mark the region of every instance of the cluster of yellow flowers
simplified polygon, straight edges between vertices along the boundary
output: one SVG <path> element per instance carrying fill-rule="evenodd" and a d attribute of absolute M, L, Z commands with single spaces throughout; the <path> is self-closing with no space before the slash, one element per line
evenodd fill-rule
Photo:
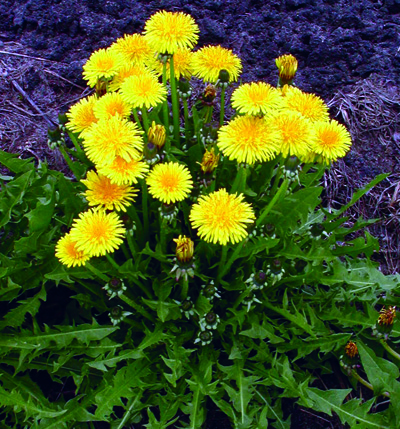
<path fill-rule="evenodd" d="M 226 76 L 226 82 L 236 82 L 242 69 L 241 61 L 232 51 L 219 46 L 207 46 L 192 52 L 198 40 L 199 29 L 192 17 L 183 13 L 161 11 L 156 13 L 146 22 L 143 34 L 126 35 L 107 48 L 94 52 L 85 65 L 83 75 L 90 87 L 96 87 L 96 95 L 88 96 L 69 109 L 67 126 L 70 131 L 79 134 L 87 157 L 94 163 L 97 171 L 90 171 L 83 182 L 87 189 L 85 196 L 91 208 L 74 221 L 71 231 L 57 243 L 56 256 L 67 266 L 83 265 L 92 256 L 104 255 L 118 248 L 126 232 L 116 211 L 124 211 L 135 199 L 137 191 L 133 186 L 147 175 L 146 180 L 150 195 L 166 204 L 173 204 L 186 198 L 192 190 L 193 182 L 189 169 L 185 165 L 174 162 L 159 163 L 150 168 L 144 159 L 145 144 L 155 143 L 159 148 L 164 144 L 166 132 L 162 125 L 154 123 L 150 128 L 147 117 L 148 110 L 166 102 L 168 75 L 170 79 L 196 77 L 214 85 L 219 81 L 222 71 Z M 252 164 L 269 160 L 280 154 L 287 156 L 294 155 L 304 162 L 323 162 L 327 164 L 345 155 L 351 143 L 350 134 L 337 121 L 329 120 L 328 108 L 320 98 L 283 83 L 290 83 L 297 69 L 297 62 L 291 55 L 276 59 L 282 85 L 277 89 L 263 82 L 241 84 L 233 93 L 231 103 L 238 113 L 228 124 L 221 127 L 218 133 L 217 147 L 222 154 L 240 163 Z M 246 224 L 254 222 L 255 216 L 250 204 L 243 201 L 244 195 L 231 195 L 223 188 L 200 198 L 192 207 L 189 219 L 205 241 L 225 245 L 229 242 L 237 243 L 247 236 Z M 216 168 L 220 156 L 213 148 L 205 150 L 201 169 L 204 174 L 212 172 Z M 139 121 L 137 108 L 142 112 L 143 129 Z M 135 122 L 131 121 L 131 114 L 135 115 Z"/>

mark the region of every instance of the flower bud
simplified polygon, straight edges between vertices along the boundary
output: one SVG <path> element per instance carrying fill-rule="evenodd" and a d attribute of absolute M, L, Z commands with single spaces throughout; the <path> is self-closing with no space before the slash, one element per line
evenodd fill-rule
<path fill-rule="evenodd" d="M 174 242 L 177 243 L 176 253 L 176 257 L 179 262 L 187 264 L 188 263 L 193 259 L 194 249 L 194 243 L 190 238 L 185 236 L 179 235 L 179 239 L 173 239 Z"/>
<path fill-rule="evenodd" d="M 279 73 L 279 82 L 278 86 L 282 87 L 286 84 L 291 84 L 296 73 L 298 65 L 298 61 L 293 55 L 287 54 L 288 55 L 283 55 L 275 59 L 275 63 L 278 69 Z"/>
<path fill-rule="evenodd" d="M 385 305 L 380 311 L 379 317 L 373 330 L 373 334 L 378 337 L 383 337 L 386 341 L 393 328 L 394 322 L 396 315 L 396 306 L 389 306 L 386 310 Z"/>
<path fill-rule="evenodd" d="M 346 344 L 345 349 L 345 354 L 341 356 L 340 357 L 340 363 L 343 368 L 346 369 L 349 374 L 351 374 L 351 371 L 359 366 L 357 363 L 358 361 L 358 355 L 359 355 L 357 346 L 355 342 L 351 341 L 350 341 Z"/>
<path fill-rule="evenodd" d="M 111 280 L 102 288 L 107 291 L 108 294 L 110 299 L 114 298 L 116 296 L 120 297 L 126 290 L 127 289 L 124 283 L 121 279 L 113 277 L 113 278 L 109 279 Z"/>
<path fill-rule="evenodd" d="M 151 143 L 157 147 L 159 149 L 160 149 L 164 146 L 166 139 L 166 130 L 164 126 L 159 124 L 156 124 L 154 120 L 151 127 L 148 130 L 148 144 Z"/>
<path fill-rule="evenodd" d="M 216 155 L 214 152 L 214 146 L 209 152 L 207 149 L 203 156 L 201 164 L 200 163 L 203 174 L 210 174 L 215 170 L 218 165 L 219 160 L 220 158 L 220 154 Z"/>
<path fill-rule="evenodd" d="M 208 84 L 210 85 L 207 85 L 204 92 L 202 96 L 204 103 L 211 105 L 213 102 L 216 96 L 216 90 L 215 86 Z"/>

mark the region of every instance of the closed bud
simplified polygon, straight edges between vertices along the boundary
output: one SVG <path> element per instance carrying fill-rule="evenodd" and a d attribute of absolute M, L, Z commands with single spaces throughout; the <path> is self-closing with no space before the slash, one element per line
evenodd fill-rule
<path fill-rule="evenodd" d="M 174 239 L 173 241 L 178 244 L 177 245 L 176 252 L 176 257 L 179 262 L 185 264 L 190 263 L 193 258 L 194 250 L 194 242 L 188 237 L 180 235 L 178 239 Z"/>
<path fill-rule="evenodd" d="M 215 154 L 214 150 L 214 146 L 209 152 L 207 149 L 205 153 L 204 153 L 202 161 L 200 165 L 201 165 L 201 169 L 204 174 L 211 174 L 216 168 L 218 164 L 220 158 L 220 154 Z"/>
<path fill-rule="evenodd" d="M 157 124 L 153 121 L 151 126 L 148 130 L 148 144 L 151 144 L 150 143 L 154 145 L 159 149 L 160 149 L 164 146 L 166 139 L 166 130 L 164 126 L 159 124 Z"/>
<path fill-rule="evenodd" d="M 224 83 L 228 83 L 230 78 L 229 72 L 225 69 L 220 71 L 219 76 L 218 78 L 220 82 Z"/>
<path fill-rule="evenodd" d="M 283 55 L 275 59 L 275 63 L 278 69 L 279 73 L 279 86 L 282 87 L 286 84 L 291 84 L 295 75 L 297 71 L 298 65 L 298 61 L 293 55 L 287 54 L 288 55 Z"/>

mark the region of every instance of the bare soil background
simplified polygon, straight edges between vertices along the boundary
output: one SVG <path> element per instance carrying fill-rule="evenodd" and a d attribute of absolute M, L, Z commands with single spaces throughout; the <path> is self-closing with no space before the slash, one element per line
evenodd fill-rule
<path fill-rule="evenodd" d="M 382 218 L 369 231 L 380 239 L 381 251 L 375 255 L 385 273 L 400 272 L 399 220 L 400 216 L 400 0 L 225 0 L 156 0 L 150 1 L 112 0 L 0 0 L 0 148 L 49 162 L 53 168 L 68 171 L 61 157 L 47 148 L 47 127 L 57 123 L 57 114 L 89 93 L 82 78 L 82 66 L 94 50 L 108 46 L 125 33 L 142 32 L 145 21 L 157 10 L 181 11 L 191 14 L 202 29 L 198 47 L 217 43 L 232 49 L 243 61 L 241 80 L 245 82 L 262 80 L 275 85 L 277 76 L 274 58 L 289 52 L 300 60 L 296 83 L 301 89 L 321 96 L 330 106 L 331 115 L 346 125 L 353 136 L 353 146 L 350 153 L 325 174 L 325 205 L 335 208 L 349 201 L 354 190 L 364 185 L 381 173 L 390 173 L 389 177 L 362 199 L 348 214 L 350 222 L 361 215 L 365 218 Z M 291 415 L 298 428 L 342 427 L 335 419 L 307 417 L 305 409 Z M 228 428 L 216 413 L 213 424 Z"/>

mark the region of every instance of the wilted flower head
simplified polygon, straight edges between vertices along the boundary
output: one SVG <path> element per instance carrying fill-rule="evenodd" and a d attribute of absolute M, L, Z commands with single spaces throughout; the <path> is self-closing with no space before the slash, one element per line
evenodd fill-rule
<path fill-rule="evenodd" d="M 396 306 L 390 306 L 386 309 L 384 306 L 380 311 L 380 314 L 378 320 L 378 324 L 383 325 L 389 326 L 394 324 L 394 320 L 396 316 Z"/>

